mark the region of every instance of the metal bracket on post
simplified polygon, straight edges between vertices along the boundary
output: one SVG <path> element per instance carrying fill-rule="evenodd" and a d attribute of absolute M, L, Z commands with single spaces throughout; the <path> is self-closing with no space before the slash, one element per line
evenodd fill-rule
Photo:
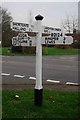
<path fill-rule="evenodd" d="M 34 91 L 35 93 L 34 98 L 35 96 L 34 100 L 35 99 L 34 101 L 36 106 L 42 106 L 42 95 L 43 91 L 42 82 L 42 48 L 41 39 L 42 35 L 41 26 L 41 22 L 43 18 L 43 16 L 39 15 L 38 14 L 35 18 L 37 21 L 37 27 L 38 33 L 36 37 L 37 37 L 37 39 L 36 43 L 37 41 L 36 46 L 36 80 L 35 91 Z"/>

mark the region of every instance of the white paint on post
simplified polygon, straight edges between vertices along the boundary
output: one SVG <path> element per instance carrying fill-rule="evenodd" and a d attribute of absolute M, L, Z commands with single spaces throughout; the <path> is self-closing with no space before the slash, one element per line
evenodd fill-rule
<path fill-rule="evenodd" d="M 42 35 L 41 30 L 41 20 L 37 20 L 37 28 L 38 32 L 36 36 L 36 82 L 35 89 L 38 89 L 39 90 L 43 88 L 42 85 L 42 51 L 41 38 Z"/>

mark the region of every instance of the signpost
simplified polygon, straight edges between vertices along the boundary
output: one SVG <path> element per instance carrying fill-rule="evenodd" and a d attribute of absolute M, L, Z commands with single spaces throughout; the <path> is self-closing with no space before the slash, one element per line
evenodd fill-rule
<path fill-rule="evenodd" d="M 42 44 L 47 44 L 45 45 L 51 44 L 49 45 L 60 44 L 69 44 L 73 43 L 73 40 L 71 36 L 64 37 L 62 33 L 61 34 L 61 29 L 56 29 L 56 31 L 58 31 L 57 33 L 53 33 L 49 34 L 47 32 L 46 36 L 42 36 L 42 28 L 41 21 L 43 20 L 43 16 L 39 15 L 38 14 L 35 18 L 37 22 L 36 25 L 36 27 L 37 31 L 35 32 L 33 32 L 37 35 L 33 37 L 27 35 L 29 34 L 25 33 L 25 32 L 26 31 L 28 27 L 27 24 L 24 24 L 14 23 L 14 26 L 11 28 L 16 29 L 17 29 L 17 27 L 21 30 L 23 30 L 24 32 L 24 33 L 19 33 L 18 36 L 12 38 L 12 45 L 15 46 L 36 46 L 36 81 L 34 93 L 34 102 L 36 106 L 42 106 L 42 99 L 43 93 L 42 78 Z M 53 30 L 55 29 L 50 28 L 46 28 L 46 30 L 49 29 Z M 22 27 L 26 28 L 24 30 L 22 29 L 21 28 L 21 27 L 24 28 Z"/>

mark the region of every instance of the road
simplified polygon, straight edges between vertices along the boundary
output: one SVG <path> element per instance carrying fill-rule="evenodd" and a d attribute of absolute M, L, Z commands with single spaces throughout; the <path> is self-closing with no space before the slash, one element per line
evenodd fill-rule
<path fill-rule="evenodd" d="M 78 83 L 78 56 L 76 55 L 67 55 L 63 56 L 43 56 L 43 63 L 42 72 L 43 70 L 42 74 L 43 82 L 46 83 L 50 82 L 52 79 L 52 81 L 56 81 L 62 83 L 70 82 L 77 83 Z M 36 75 L 35 71 L 36 65 L 36 57 L 34 56 L 3 56 L 2 59 L 2 70 L 1 74 L 2 78 L 2 83 L 5 84 L 20 84 L 24 83 L 22 84 L 29 83 L 35 83 L 35 79 Z M 1 55 L 0 58 L 1 60 Z"/>

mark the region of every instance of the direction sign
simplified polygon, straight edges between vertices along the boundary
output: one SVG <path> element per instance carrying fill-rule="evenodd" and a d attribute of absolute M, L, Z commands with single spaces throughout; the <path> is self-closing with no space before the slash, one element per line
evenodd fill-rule
<path fill-rule="evenodd" d="M 54 37 L 53 38 L 50 34 L 50 36 L 44 37 L 42 37 L 42 44 L 55 45 L 53 44 L 60 45 L 67 44 L 65 45 L 69 44 L 68 45 L 73 43 L 73 38 L 70 36 L 63 36 L 65 37 L 61 36 L 56 37 L 58 38 Z"/>
<path fill-rule="evenodd" d="M 32 29 L 30 32 L 29 28 L 29 24 L 24 23 L 12 22 L 11 25 L 11 29 L 15 31 L 23 32 L 24 33 L 19 33 L 18 36 L 12 38 L 12 42 L 13 46 L 36 46 L 36 34 L 38 31 L 37 32 L 37 27 L 36 23 L 37 24 L 36 22 L 34 25 L 31 25 L 31 29 Z M 61 29 L 60 28 L 56 28 L 44 26 L 41 26 L 42 36 L 41 40 L 42 38 L 42 44 L 48 44 L 52 45 L 57 44 L 69 44 L 73 43 L 73 38 L 70 36 L 65 36 Z M 34 34 L 34 37 L 28 36 L 28 35 L 27 33 L 32 34 Z M 43 34 L 46 34 L 44 38 Z M 26 33 L 24 32 L 28 32 Z"/>
<path fill-rule="evenodd" d="M 29 24 L 24 23 L 12 22 L 11 25 L 11 29 L 15 31 L 24 32 L 29 31 L 30 27 L 29 29 Z M 33 27 L 32 24 L 31 27 Z M 32 29 L 31 30 L 32 32 Z"/>
<path fill-rule="evenodd" d="M 27 35 L 29 34 L 25 33 L 19 33 L 18 36 L 12 38 L 12 45 L 15 46 L 36 46 L 36 42 L 35 39 L 36 41 L 35 37 L 31 37 Z"/>
<path fill-rule="evenodd" d="M 64 37 L 59 34 L 55 34 L 57 35 L 53 34 L 53 37 L 52 35 L 48 36 L 41 37 L 41 44 L 45 45 L 44 44 L 50 45 L 59 44 L 69 44 L 73 43 L 73 38 L 70 36 L 66 36 Z M 36 40 L 37 42 L 36 36 L 32 37 L 27 35 L 29 34 L 26 33 L 19 33 L 18 36 L 12 38 L 12 45 L 15 46 L 36 46 Z"/>

